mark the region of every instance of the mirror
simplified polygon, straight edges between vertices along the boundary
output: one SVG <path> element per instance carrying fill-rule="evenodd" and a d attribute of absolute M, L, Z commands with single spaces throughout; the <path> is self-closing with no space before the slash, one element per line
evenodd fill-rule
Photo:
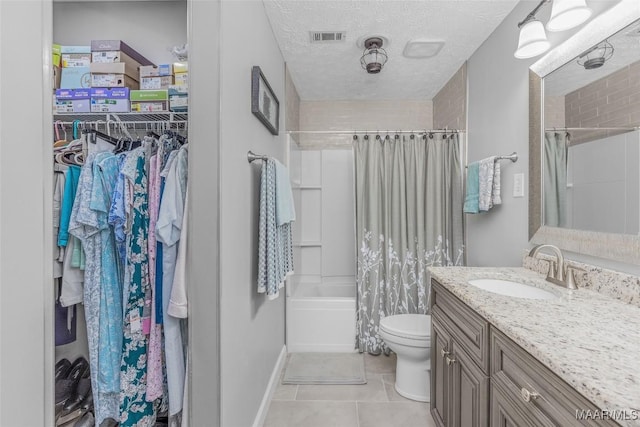
<path fill-rule="evenodd" d="M 551 243 L 569 251 L 636 264 L 640 263 L 640 15 L 638 10 L 625 10 L 621 4 L 596 18 L 573 37 L 533 65 L 530 72 L 530 163 L 529 232 L 532 243 Z"/>

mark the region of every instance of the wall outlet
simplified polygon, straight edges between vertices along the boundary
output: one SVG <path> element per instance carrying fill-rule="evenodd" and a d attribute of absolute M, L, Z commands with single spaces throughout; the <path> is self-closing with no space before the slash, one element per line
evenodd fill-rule
<path fill-rule="evenodd" d="M 513 196 L 515 198 L 524 197 L 524 173 L 517 173 L 515 174 L 514 175 Z"/>

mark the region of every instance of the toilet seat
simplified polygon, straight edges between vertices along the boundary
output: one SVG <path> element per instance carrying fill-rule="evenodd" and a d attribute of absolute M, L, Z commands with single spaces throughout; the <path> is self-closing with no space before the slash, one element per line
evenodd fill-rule
<path fill-rule="evenodd" d="M 380 322 L 380 328 L 386 333 L 400 338 L 420 340 L 430 340 L 431 316 L 429 315 L 415 314 L 402 314 L 400 315 L 394 315 L 383 318 Z"/>

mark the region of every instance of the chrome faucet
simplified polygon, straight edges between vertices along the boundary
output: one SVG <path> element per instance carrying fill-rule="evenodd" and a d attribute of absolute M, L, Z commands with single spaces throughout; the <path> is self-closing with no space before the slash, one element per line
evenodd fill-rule
<path fill-rule="evenodd" d="M 553 252 L 557 260 L 556 262 L 549 262 L 549 268 L 546 280 L 550 282 L 567 288 L 568 289 L 578 289 L 578 288 L 575 282 L 574 271 L 575 267 L 565 267 L 564 257 L 560 249 L 554 245 L 546 244 L 542 244 L 534 247 L 529 251 L 529 256 L 535 258 L 538 253 L 543 249 L 547 249 Z"/>

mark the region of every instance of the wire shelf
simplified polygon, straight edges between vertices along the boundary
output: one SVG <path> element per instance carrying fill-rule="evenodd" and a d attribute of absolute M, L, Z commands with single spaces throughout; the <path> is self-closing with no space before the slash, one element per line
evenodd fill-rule
<path fill-rule="evenodd" d="M 54 121 L 59 121 L 65 123 L 71 123 L 75 120 L 79 120 L 83 122 L 116 121 L 115 115 L 123 122 L 131 123 L 138 122 L 188 122 L 188 113 L 182 112 L 158 112 L 154 113 L 136 112 L 130 112 L 128 113 L 55 113 L 53 117 Z"/>

